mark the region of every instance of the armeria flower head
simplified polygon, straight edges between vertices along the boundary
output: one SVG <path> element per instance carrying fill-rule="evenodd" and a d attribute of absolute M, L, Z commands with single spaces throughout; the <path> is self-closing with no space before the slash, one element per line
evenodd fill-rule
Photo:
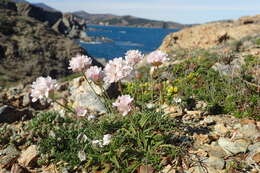
<path fill-rule="evenodd" d="M 78 107 L 74 110 L 76 111 L 76 115 L 80 117 L 85 117 L 87 114 L 87 110 L 82 107 Z"/>
<path fill-rule="evenodd" d="M 140 62 L 143 58 L 145 56 L 138 50 L 130 50 L 126 52 L 125 57 L 126 61 L 131 65 L 133 66 Z"/>
<path fill-rule="evenodd" d="M 159 50 L 157 50 L 155 51 L 150 53 L 147 57 L 147 62 L 153 65 L 154 66 L 158 66 L 166 62 L 167 60 L 168 62 L 168 57 L 167 59 L 168 55 L 167 54 Z"/>
<path fill-rule="evenodd" d="M 112 83 L 117 82 L 125 78 L 129 75 L 130 75 L 133 69 L 127 62 L 120 57 L 121 58 L 116 58 L 112 60 L 110 60 L 107 64 L 104 69 L 105 75 L 104 81 L 109 84 Z"/>
<path fill-rule="evenodd" d="M 68 69 L 72 69 L 73 72 L 82 72 L 84 71 L 91 66 L 92 60 L 90 57 L 83 55 L 77 55 L 77 56 L 72 58 L 69 63 L 69 65 L 70 65 Z"/>
<path fill-rule="evenodd" d="M 32 87 L 31 93 L 32 101 L 35 102 L 39 99 L 46 98 L 48 98 L 51 92 L 52 93 L 56 88 L 57 90 L 57 81 L 48 76 L 49 77 L 41 77 L 37 78 L 35 82 L 33 82 Z"/>
<path fill-rule="evenodd" d="M 119 96 L 115 102 L 113 104 L 114 107 L 117 107 L 117 110 L 124 116 L 125 116 L 131 111 L 132 107 L 133 98 L 132 98 L 128 95 L 121 95 L 123 96 Z"/>
<path fill-rule="evenodd" d="M 112 139 L 112 135 L 111 134 L 107 134 L 103 136 L 103 144 L 104 146 L 109 144 L 110 143 Z"/>
<path fill-rule="evenodd" d="M 105 75 L 102 69 L 101 68 L 96 66 L 94 66 L 90 67 L 86 72 L 86 75 L 88 79 L 92 80 L 95 84 L 101 84 L 103 81 L 103 79 Z"/>

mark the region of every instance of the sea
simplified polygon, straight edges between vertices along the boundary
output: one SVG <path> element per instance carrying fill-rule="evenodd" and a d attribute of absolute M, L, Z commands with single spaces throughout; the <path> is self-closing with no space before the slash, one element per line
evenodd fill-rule
<path fill-rule="evenodd" d="M 170 33 L 179 31 L 175 29 L 151 28 L 140 28 L 128 27 L 110 26 L 106 26 L 88 25 L 89 31 L 86 33 L 90 36 L 97 37 L 105 37 L 114 41 L 110 42 L 98 42 L 100 41 L 85 43 L 87 42 L 80 42 L 81 46 L 92 56 L 96 58 L 103 58 L 107 60 L 112 59 L 116 57 L 124 57 L 126 51 L 134 49 L 142 52 L 142 53 L 146 54 L 155 50 L 160 46 L 164 38 Z"/>

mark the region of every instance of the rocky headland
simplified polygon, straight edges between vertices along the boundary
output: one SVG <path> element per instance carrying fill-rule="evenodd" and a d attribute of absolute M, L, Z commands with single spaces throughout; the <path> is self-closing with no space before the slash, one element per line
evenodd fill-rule
<path fill-rule="evenodd" d="M 0 53 L 1 61 L 0 63 L 1 87 L 8 86 L 8 84 L 13 84 L 17 82 L 24 82 L 22 83 L 30 82 L 40 75 L 48 75 L 59 78 L 70 74 L 66 67 L 71 56 L 78 54 L 88 54 L 79 45 L 71 39 L 80 39 L 82 34 L 85 39 L 84 23 L 80 23 L 77 18 L 69 14 L 63 14 L 59 12 L 47 12 L 40 8 L 27 3 L 16 3 L 5 0 L 0 0 Z"/>
<path fill-rule="evenodd" d="M 121 26 L 134 27 L 153 28 L 176 28 L 178 29 L 183 28 L 188 26 L 190 25 L 186 25 L 174 22 L 164 21 L 159 21 L 141 18 L 136 17 L 128 15 L 124 16 L 119 16 L 111 14 L 91 14 L 84 11 L 75 11 L 77 12 L 73 12 L 73 14 L 82 18 L 85 19 L 87 24 L 92 25 L 96 25 L 115 26 Z"/>

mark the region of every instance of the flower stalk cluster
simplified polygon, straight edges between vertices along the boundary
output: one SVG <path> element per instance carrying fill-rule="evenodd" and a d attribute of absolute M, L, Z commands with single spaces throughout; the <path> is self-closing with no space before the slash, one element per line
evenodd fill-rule
<path fill-rule="evenodd" d="M 121 95 L 112 103 L 106 91 L 104 86 L 108 86 L 116 82 L 120 88 L 121 93 L 123 89 L 121 83 L 121 82 L 128 81 L 138 80 L 139 82 L 142 78 L 142 74 L 138 71 L 136 65 L 144 59 L 144 55 L 140 51 L 136 50 L 130 50 L 125 53 L 125 58 L 119 57 L 109 61 L 103 69 L 100 67 L 92 66 L 92 60 L 90 57 L 83 55 L 78 55 L 74 57 L 70 60 L 68 69 L 72 70 L 74 72 L 81 73 L 84 78 L 89 85 L 92 90 L 106 107 L 109 112 L 112 113 L 114 112 L 114 108 L 123 116 L 129 115 L 133 111 L 134 105 L 134 99 L 129 95 Z M 58 86 L 57 81 L 48 76 L 49 77 L 39 77 L 32 85 L 31 97 L 33 102 L 45 98 L 50 98 L 54 102 L 63 107 L 69 112 L 73 113 L 79 117 L 85 117 L 87 113 L 86 109 L 82 107 L 76 108 L 75 110 L 68 106 L 60 103 L 55 99 L 54 94 Z M 168 59 L 167 55 L 161 51 L 154 51 L 147 56 L 147 61 L 151 66 L 151 71 L 155 72 L 159 66 L 165 63 Z M 101 147 L 108 145 L 111 140 L 112 136 L 110 135 L 105 135 L 103 140 L 99 140 L 93 141 L 93 145 L 97 145 Z M 101 95 L 98 95 L 92 85 L 94 84 L 99 87 L 102 92 Z M 136 97 L 136 92 L 133 93 Z"/>

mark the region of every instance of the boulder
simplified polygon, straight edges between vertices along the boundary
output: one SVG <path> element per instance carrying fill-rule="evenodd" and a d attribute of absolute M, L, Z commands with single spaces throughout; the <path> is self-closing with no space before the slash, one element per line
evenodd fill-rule
<path fill-rule="evenodd" d="M 32 112 L 28 110 L 18 110 L 13 107 L 5 105 L 0 107 L 0 123 L 10 123 L 21 120 L 28 119 L 32 117 Z"/>

